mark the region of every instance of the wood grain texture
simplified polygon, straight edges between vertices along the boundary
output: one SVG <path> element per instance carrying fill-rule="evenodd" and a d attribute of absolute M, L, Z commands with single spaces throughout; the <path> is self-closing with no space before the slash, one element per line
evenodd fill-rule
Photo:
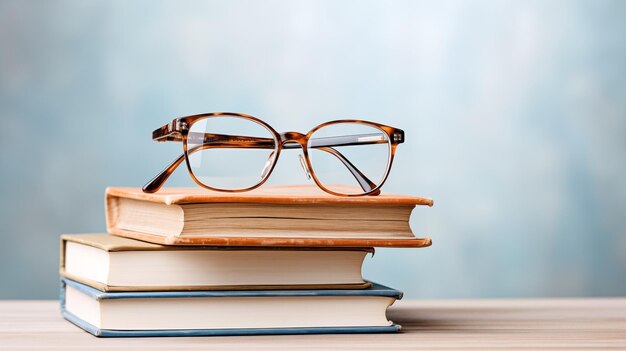
<path fill-rule="evenodd" d="M 503 300 L 477 300 L 399 301 L 388 312 L 388 317 L 403 326 L 403 332 L 394 334 L 223 337 L 98 339 L 62 319 L 57 301 L 0 301 L 0 350 L 212 350 L 217 349 L 240 350 L 310 350 L 314 349 L 333 350 L 434 350 L 483 350 L 488 349 L 527 350 L 532 349 L 549 350 L 626 350 L 626 298 L 601 299 Z"/>

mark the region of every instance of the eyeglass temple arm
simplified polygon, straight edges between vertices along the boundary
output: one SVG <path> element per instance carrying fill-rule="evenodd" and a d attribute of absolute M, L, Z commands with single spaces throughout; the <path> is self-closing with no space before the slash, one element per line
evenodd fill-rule
<path fill-rule="evenodd" d="M 310 147 L 319 147 L 332 146 L 330 147 L 383 143 L 387 142 L 383 133 L 369 133 L 367 134 L 361 134 L 341 136 L 324 137 L 314 138 L 310 140 Z M 187 127 L 185 123 L 174 119 L 173 121 L 153 131 L 152 139 L 159 142 L 172 141 L 182 142 L 183 139 L 181 131 Z M 206 143 L 207 136 L 211 139 L 215 138 L 223 140 L 232 140 L 245 142 L 258 141 L 271 142 L 272 140 L 268 138 L 264 138 L 241 136 L 203 133 L 198 133 L 188 132 L 188 138 L 195 138 L 200 140 L 194 140 L 198 143 Z M 390 137 L 393 143 L 404 143 L 404 132 L 396 128 Z M 298 145 L 292 147 L 285 145 L 285 148 L 294 148 Z"/>
<path fill-rule="evenodd" d="M 331 146 L 329 147 L 360 145 L 382 143 L 387 142 L 383 133 L 370 133 L 364 134 L 313 138 L 309 141 L 312 148 Z M 230 141 L 238 144 L 232 144 L 237 147 L 255 147 L 251 142 L 257 142 L 268 143 L 267 147 L 273 148 L 273 145 L 268 145 L 274 141 L 269 138 L 264 138 L 244 136 L 217 134 L 188 132 L 188 140 L 199 144 L 214 141 Z M 152 139 L 159 142 L 172 141 L 182 142 L 183 138 L 181 132 L 181 127 L 178 121 L 175 120 L 153 131 Z M 404 132 L 398 129 L 391 137 L 393 142 L 398 143 L 404 143 Z M 292 145 L 286 144 L 285 149 L 297 148 L 297 145 Z"/>
<path fill-rule="evenodd" d="M 145 193 L 153 193 L 158 191 L 174 171 L 184 160 L 184 154 L 182 154 L 164 169 L 151 180 L 142 187 L 142 191 Z"/>
<path fill-rule="evenodd" d="M 314 148 L 326 147 L 349 146 L 363 145 L 374 144 L 387 143 L 388 141 L 385 134 L 381 132 L 382 133 L 375 133 L 359 134 L 340 136 L 323 137 L 313 138 L 309 140 L 309 147 Z M 403 143 L 403 133 L 392 136 L 395 138 L 395 142 L 399 143 Z"/>
<path fill-rule="evenodd" d="M 319 149 L 323 151 L 327 152 L 338 158 L 342 162 L 355 178 L 359 184 L 363 191 L 368 192 L 375 188 L 378 185 L 375 184 L 351 163 L 345 156 L 335 149 L 331 147 L 320 147 Z M 369 195 L 380 195 L 380 189 L 379 189 Z"/>

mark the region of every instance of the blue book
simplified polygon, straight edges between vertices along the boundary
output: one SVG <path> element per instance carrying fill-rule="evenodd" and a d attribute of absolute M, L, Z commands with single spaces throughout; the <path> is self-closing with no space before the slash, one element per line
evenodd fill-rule
<path fill-rule="evenodd" d="M 373 333 L 396 332 L 401 328 L 386 319 L 385 311 L 396 300 L 402 297 L 402 292 L 374 283 L 367 289 L 343 290 L 261 290 L 239 291 L 167 291 L 145 292 L 104 292 L 66 278 L 61 279 L 61 312 L 66 319 L 93 335 L 101 337 L 176 336 L 210 336 L 291 334 L 356 333 Z"/>

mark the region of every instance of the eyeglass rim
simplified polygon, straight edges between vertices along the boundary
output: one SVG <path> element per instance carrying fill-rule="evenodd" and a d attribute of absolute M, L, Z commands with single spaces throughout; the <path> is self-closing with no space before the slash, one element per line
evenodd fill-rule
<path fill-rule="evenodd" d="M 181 121 L 185 122 L 187 118 L 192 121 L 188 123 L 187 131 L 183 133 L 183 152 L 185 156 L 185 161 L 189 174 L 196 184 L 204 188 L 215 191 L 226 192 L 244 192 L 256 189 L 265 183 L 269 178 L 274 169 L 282 149 L 282 144 L 280 141 L 280 136 L 270 125 L 258 118 L 246 114 L 223 112 L 214 112 L 205 114 L 189 116 L 180 118 Z M 191 129 L 194 123 L 205 119 L 219 117 L 225 117 L 223 116 L 230 117 L 243 118 L 257 123 L 266 128 L 271 133 L 275 143 L 275 149 L 276 155 L 274 156 L 268 172 L 259 182 L 252 186 L 241 189 L 223 189 L 209 186 L 198 179 L 192 169 L 188 152 L 188 133 Z"/>
<path fill-rule="evenodd" d="M 377 195 L 389 176 L 397 146 L 404 141 L 404 131 L 398 128 L 393 127 L 370 121 L 354 119 L 345 119 L 328 121 L 317 125 L 306 134 L 294 132 L 279 133 L 267 123 L 259 118 L 246 114 L 230 112 L 212 112 L 181 117 L 175 119 L 169 124 L 158 129 L 153 132 L 153 139 L 159 141 L 182 141 L 185 161 L 188 171 L 195 183 L 204 188 L 211 190 L 225 192 L 244 192 L 258 188 L 268 180 L 276 165 L 284 145 L 288 141 L 299 143 L 302 148 L 305 161 L 314 181 L 319 188 L 330 194 L 338 196 L 356 196 Z M 206 119 L 216 117 L 232 117 L 248 119 L 266 128 L 272 135 L 276 143 L 276 153 L 269 170 L 263 179 L 254 185 L 243 189 L 223 189 L 209 186 L 198 179 L 191 168 L 188 152 L 188 133 L 194 123 Z M 365 192 L 349 194 L 337 192 L 327 188 L 318 178 L 312 165 L 308 152 L 308 143 L 312 135 L 320 129 L 330 125 L 343 123 L 362 124 L 377 128 L 386 134 L 390 151 L 384 175 L 377 186 Z M 176 136 L 171 136 L 171 131 L 177 129 L 181 126 L 185 126 L 180 131 L 180 138 Z M 284 140 L 285 135 L 297 135 L 297 139 Z"/>

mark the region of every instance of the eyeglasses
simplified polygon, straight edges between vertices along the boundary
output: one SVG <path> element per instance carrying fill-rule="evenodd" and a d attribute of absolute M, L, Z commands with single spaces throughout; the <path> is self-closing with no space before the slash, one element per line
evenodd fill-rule
<path fill-rule="evenodd" d="M 306 134 L 294 132 L 279 133 L 260 119 L 245 114 L 217 112 L 177 118 L 153 132 L 153 140 L 160 142 L 170 141 L 183 142 L 183 153 L 142 188 L 145 193 L 157 192 L 167 179 L 184 160 L 192 179 L 202 187 L 216 191 L 239 192 L 251 190 L 260 186 L 269 178 L 283 149 L 302 149 L 302 154 L 298 155 L 300 163 L 307 177 L 313 180 L 323 190 L 330 194 L 344 196 L 378 195 L 389 173 L 397 146 L 404 141 L 404 132 L 399 129 L 372 122 L 356 120 L 337 120 L 319 125 Z"/>

